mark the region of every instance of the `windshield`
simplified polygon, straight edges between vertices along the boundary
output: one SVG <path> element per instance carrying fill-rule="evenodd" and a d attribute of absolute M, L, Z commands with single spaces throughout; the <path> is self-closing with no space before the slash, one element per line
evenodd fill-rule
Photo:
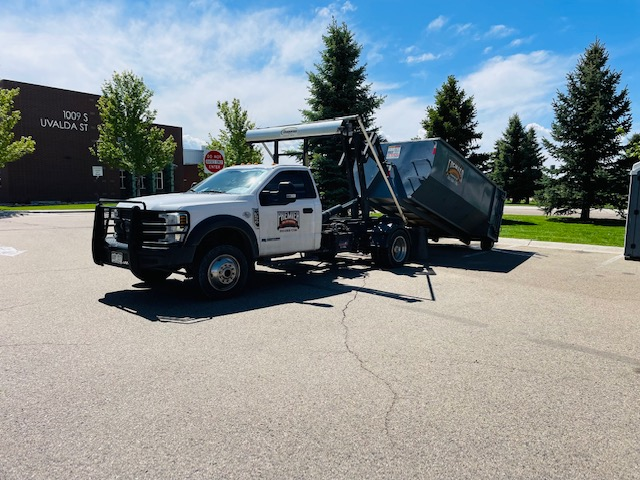
<path fill-rule="evenodd" d="M 251 193 L 254 188 L 271 170 L 266 168 L 237 169 L 231 168 L 225 168 L 192 187 L 189 191 L 199 193 L 218 193 L 241 194 Z"/>

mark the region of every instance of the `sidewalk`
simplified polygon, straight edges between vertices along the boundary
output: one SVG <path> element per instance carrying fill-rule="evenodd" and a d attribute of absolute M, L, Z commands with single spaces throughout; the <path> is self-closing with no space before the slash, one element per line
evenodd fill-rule
<path fill-rule="evenodd" d="M 504 210 L 504 214 L 517 215 L 524 215 L 543 216 L 544 212 L 542 209 L 534 205 L 505 205 Z M 592 209 L 590 213 L 590 218 L 595 219 L 622 219 L 615 210 L 607 209 Z M 569 215 L 564 215 L 561 217 L 579 218 L 581 213 L 576 213 Z"/>
<path fill-rule="evenodd" d="M 625 252 L 623 247 L 607 246 L 567 243 L 541 241 L 525 239 L 509 238 L 500 238 L 498 242 L 495 244 L 495 248 L 508 248 L 514 246 L 525 246 L 537 248 L 555 249 L 576 251 L 598 253 L 606 253 L 616 255 L 621 255 Z"/>

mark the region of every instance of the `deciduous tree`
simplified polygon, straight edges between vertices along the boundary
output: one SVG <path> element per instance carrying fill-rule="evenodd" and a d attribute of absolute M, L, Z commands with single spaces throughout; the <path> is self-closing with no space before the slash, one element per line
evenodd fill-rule
<path fill-rule="evenodd" d="M 30 136 L 26 137 L 22 136 L 20 139 L 16 140 L 13 130 L 21 118 L 21 114 L 19 110 L 14 110 L 14 99 L 19 93 L 19 88 L 13 89 L 0 89 L 0 168 L 11 162 L 15 161 L 35 151 L 35 142 Z"/>
<path fill-rule="evenodd" d="M 122 73 L 114 73 L 112 79 L 103 84 L 102 93 L 97 105 L 102 122 L 98 127 L 99 136 L 96 146 L 89 149 L 99 160 L 109 166 L 130 172 L 136 184 L 134 192 L 140 195 L 140 186 L 139 177 L 160 171 L 172 162 L 177 144 L 172 136 L 165 138 L 165 130 L 153 125 L 157 113 L 149 107 L 153 93 L 144 83 L 142 78 L 135 75 L 131 72 L 126 71 Z"/>
<path fill-rule="evenodd" d="M 249 120 L 247 111 L 242 109 L 239 99 L 234 98 L 231 104 L 227 101 L 217 103 L 218 110 L 217 115 L 224 123 L 224 127 L 221 129 L 217 138 L 210 136 L 210 142 L 206 148 L 224 151 L 225 157 L 225 165 L 254 164 L 262 163 L 263 158 L 262 153 L 253 146 L 246 143 L 245 136 L 247 131 L 255 128 L 255 123 Z"/>

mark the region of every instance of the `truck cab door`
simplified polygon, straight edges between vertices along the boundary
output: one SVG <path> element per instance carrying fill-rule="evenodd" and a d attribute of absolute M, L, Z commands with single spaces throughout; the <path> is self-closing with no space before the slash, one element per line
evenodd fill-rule
<path fill-rule="evenodd" d="M 316 250 L 320 248 L 322 213 L 319 199 L 309 172 L 304 170 L 280 171 L 262 190 L 259 195 L 259 250 L 261 256 L 277 255 Z"/>

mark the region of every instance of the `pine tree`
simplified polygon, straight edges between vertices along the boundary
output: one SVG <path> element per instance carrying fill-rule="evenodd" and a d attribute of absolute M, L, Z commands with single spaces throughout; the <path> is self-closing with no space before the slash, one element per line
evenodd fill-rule
<path fill-rule="evenodd" d="M 540 188 L 544 170 L 544 164 L 545 158 L 542 152 L 542 148 L 537 138 L 536 132 L 531 126 L 526 133 L 525 154 L 524 158 L 525 162 L 523 166 L 521 188 L 521 193 L 526 203 L 529 204 L 529 199 L 535 195 L 536 191 Z"/>
<path fill-rule="evenodd" d="M 366 129 L 372 128 L 374 120 L 374 112 L 385 100 L 371 91 L 371 84 L 366 84 L 366 65 L 358 65 L 362 47 L 355 42 L 353 35 L 344 23 L 340 25 L 334 20 L 329 26 L 323 38 L 325 48 L 321 53 L 321 62 L 315 65 L 317 72 L 308 72 L 310 97 L 306 99 L 309 108 L 302 111 L 305 121 L 319 121 L 347 115 L 360 114 Z M 349 188 L 345 165 L 339 166 L 342 150 L 340 141 L 328 139 L 310 142 L 312 157 L 311 166 L 321 194 L 323 205 L 326 208 L 346 202 L 352 193 Z"/>
<path fill-rule="evenodd" d="M 531 128 L 526 132 L 518 114 L 514 114 L 510 117 L 508 126 L 503 135 L 495 144 L 493 177 L 494 181 L 506 191 L 507 196 L 517 203 L 524 200 L 527 204 L 539 186 L 539 182 L 542 176 L 542 169 L 543 159 L 540 146 L 538 144 L 535 131 Z"/>
<path fill-rule="evenodd" d="M 476 112 L 473 97 L 466 97 L 465 91 L 459 87 L 455 77 L 450 75 L 440 89 L 436 90 L 435 105 L 427 107 L 427 116 L 422 122 L 422 126 L 427 134 L 427 138 L 434 137 L 439 137 L 445 140 L 465 157 L 469 157 L 478 147 L 476 141 L 482 138 L 482 133 L 475 131 L 479 123 L 475 120 Z"/>
<path fill-rule="evenodd" d="M 622 73 L 613 71 L 607 66 L 608 54 L 602 44 L 597 39 L 580 58 L 575 70 L 567 75 L 567 93 L 558 92 L 553 104 L 555 116 L 551 134 L 554 143 L 544 139 L 544 144 L 551 155 L 561 161 L 557 178 L 547 186 L 539 199 L 547 211 L 555 210 L 560 213 L 569 213 L 580 210 L 582 220 L 589 220 L 591 208 L 603 208 L 612 200 L 611 192 L 619 189 L 616 173 L 620 168 L 622 135 L 628 133 L 631 127 L 630 102 L 627 89 L 618 90 Z"/>

